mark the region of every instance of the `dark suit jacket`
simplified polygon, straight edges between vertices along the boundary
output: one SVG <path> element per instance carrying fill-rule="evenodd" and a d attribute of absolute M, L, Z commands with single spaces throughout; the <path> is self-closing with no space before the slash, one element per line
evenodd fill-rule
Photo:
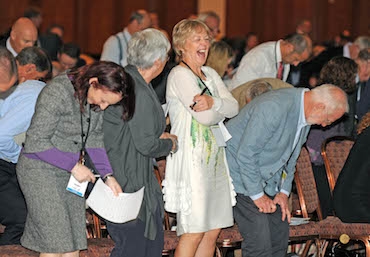
<path fill-rule="evenodd" d="M 301 67 L 300 81 L 299 85 L 306 86 L 308 85 L 309 79 L 312 75 L 316 74 L 318 75 L 325 64 L 331 59 L 336 56 L 343 56 L 343 47 L 331 47 L 333 48 L 329 48 L 321 53 L 320 54 L 309 61 L 303 63 Z"/>
<path fill-rule="evenodd" d="M 337 216 L 344 222 L 353 222 L 370 223 L 370 160 L 369 156 L 370 134 L 370 128 L 368 127 L 358 137 L 339 176 L 333 193 L 334 201 L 334 208 Z"/>
<path fill-rule="evenodd" d="M 146 223 L 145 236 L 154 241 L 156 233 L 155 214 L 158 209 L 163 213 L 163 204 L 162 193 L 153 171 L 153 158 L 164 156 L 168 155 L 172 147 L 172 143 L 170 139 L 159 139 L 166 127 L 164 114 L 155 92 L 150 84 L 147 84 L 134 66 L 129 65 L 124 68 L 132 77 L 135 83 L 135 100 L 136 98 L 135 112 L 131 120 L 126 122 L 122 120 L 122 106 L 111 106 L 104 112 L 104 122 L 103 126 L 105 147 L 116 178 L 124 192 L 134 192 L 145 186 L 144 197 L 143 203 L 138 218 Z"/>

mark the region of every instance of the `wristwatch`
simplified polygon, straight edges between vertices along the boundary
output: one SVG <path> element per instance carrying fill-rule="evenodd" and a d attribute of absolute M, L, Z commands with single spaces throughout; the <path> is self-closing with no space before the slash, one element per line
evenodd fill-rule
<path fill-rule="evenodd" d="M 113 175 L 111 174 L 106 175 L 103 179 L 104 183 L 105 182 L 111 177 L 113 177 Z"/>

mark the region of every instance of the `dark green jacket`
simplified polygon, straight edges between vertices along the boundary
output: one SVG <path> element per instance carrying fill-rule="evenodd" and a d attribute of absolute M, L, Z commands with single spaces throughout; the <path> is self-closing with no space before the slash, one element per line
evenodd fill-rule
<path fill-rule="evenodd" d="M 126 122 L 122 120 L 122 107 L 118 106 L 111 106 L 105 111 L 103 127 L 104 135 L 104 141 L 108 156 L 114 172 L 114 175 L 121 186 L 124 192 L 133 192 L 145 186 L 144 200 L 138 218 L 146 223 L 145 233 L 145 237 L 154 240 L 157 232 L 155 221 L 155 213 L 159 207 L 162 214 L 163 212 L 163 204 L 162 193 L 153 171 L 153 158 L 155 158 L 168 155 L 172 147 L 172 143 L 170 139 L 159 139 L 165 128 L 165 119 L 162 108 L 159 102 L 155 92 L 150 84 L 147 84 L 134 66 L 129 65 L 124 68 L 132 77 L 135 83 L 135 97 L 136 99 L 135 112 L 131 120 Z"/>

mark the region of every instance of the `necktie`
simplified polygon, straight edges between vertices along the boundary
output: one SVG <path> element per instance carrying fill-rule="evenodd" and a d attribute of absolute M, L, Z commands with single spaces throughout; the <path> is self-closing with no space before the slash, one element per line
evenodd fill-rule
<path fill-rule="evenodd" d="M 281 81 L 283 78 L 284 66 L 283 62 L 279 62 L 279 65 L 276 78 L 280 79 Z"/>

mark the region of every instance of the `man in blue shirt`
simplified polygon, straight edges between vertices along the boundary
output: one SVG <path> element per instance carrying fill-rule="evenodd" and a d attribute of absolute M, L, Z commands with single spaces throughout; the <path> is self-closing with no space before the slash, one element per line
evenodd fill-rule
<path fill-rule="evenodd" d="M 4 47 L 0 46 L 0 100 L 6 97 L 8 94 L 4 93 L 7 91 L 16 83 L 17 79 L 17 67 L 15 59 L 11 52 Z"/>
<path fill-rule="evenodd" d="M 325 127 L 341 117 L 348 109 L 347 97 L 345 92 L 333 85 L 323 85 L 310 91 L 306 89 L 290 88 L 276 90 L 265 93 L 257 97 L 241 109 L 240 113 L 232 119 L 226 125 L 232 137 L 227 143 L 226 154 L 232 179 L 237 193 L 237 203 L 234 209 L 234 216 L 244 240 L 242 244 L 242 255 L 250 257 L 285 257 L 289 238 L 289 232 L 290 212 L 288 206 L 288 197 L 290 193 L 295 169 L 295 165 L 302 146 L 306 140 L 310 125 L 317 124 Z"/>
<path fill-rule="evenodd" d="M 47 74 L 51 72 L 51 64 L 48 56 L 41 48 L 35 47 L 27 47 L 22 50 L 16 58 L 18 69 L 18 78 L 19 84 L 10 95 L 5 98 L 0 100 L 0 207 L 0 223 L 6 226 L 4 233 L 0 239 L 0 245 L 15 244 L 19 244 L 24 228 L 27 213 L 25 201 L 17 180 L 15 167 L 21 150 L 21 145 L 24 140 L 25 133 L 29 126 L 33 115 L 37 97 L 46 83 L 37 80 L 45 78 Z"/>

